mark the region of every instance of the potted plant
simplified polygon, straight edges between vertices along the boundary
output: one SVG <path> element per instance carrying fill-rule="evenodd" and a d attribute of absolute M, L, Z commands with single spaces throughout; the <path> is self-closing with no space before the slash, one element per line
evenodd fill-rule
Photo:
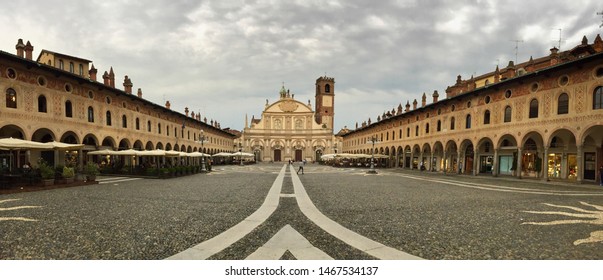
<path fill-rule="evenodd" d="M 75 175 L 75 171 L 73 167 L 63 167 L 62 174 L 62 176 L 67 184 L 73 183 Z"/>
<path fill-rule="evenodd" d="M 86 173 L 86 181 L 94 181 L 96 180 L 96 176 L 100 174 L 98 166 L 94 163 L 92 162 L 88 162 L 85 167 L 84 170 L 85 175 Z"/>
<path fill-rule="evenodd" d="M 43 160 L 39 160 L 38 165 L 40 170 L 40 174 L 42 178 L 43 182 L 45 186 L 53 185 L 54 184 L 55 174 L 55 169 L 50 166 Z"/>

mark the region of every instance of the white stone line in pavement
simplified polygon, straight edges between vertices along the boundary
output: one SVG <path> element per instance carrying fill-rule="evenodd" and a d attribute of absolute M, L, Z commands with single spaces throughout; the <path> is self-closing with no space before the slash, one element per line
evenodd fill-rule
<path fill-rule="evenodd" d="M 218 235 L 195 246 L 172 256 L 166 259 L 181 260 L 201 260 L 206 259 L 219 252 L 225 249 L 239 240 L 249 233 L 268 219 L 271 214 L 277 209 L 279 202 L 285 171 L 286 165 L 284 165 L 268 193 L 263 204 L 253 213 L 244 220 L 236 225 Z"/>
<path fill-rule="evenodd" d="M 17 206 L 13 207 L 0 207 L 0 212 L 5 211 L 10 211 L 23 209 L 42 208 L 42 206 Z M 0 217 L 0 221 L 38 221 L 35 219 L 33 219 L 21 217 Z M 3 203 L 7 202 L 18 201 L 22 199 L 7 199 L 5 200 L 0 200 L 0 204 Z"/>
<path fill-rule="evenodd" d="M 363 236 L 344 227 L 326 216 L 319 211 L 310 199 L 294 169 L 291 166 L 291 172 L 294 189 L 299 207 L 302 212 L 307 217 L 313 222 L 328 233 L 339 239 L 349 245 L 379 259 L 392 260 L 419 260 L 421 258 L 384 245 Z"/>
<path fill-rule="evenodd" d="M 99 181 L 99 184 L 110 184 L 114 183 L 130 181 L 143 179 L 141 178 L 129 178 L 125 179 L 111 180 Z"/>
<path fill-rule="evenodd" d="M 502 192 L 520 193 L 529 194 L 539 194 L 561 196 L 603 196 L 602 192 L 595 193 L 593 192 L 574 192 L 568 193 L 568 191 L 544 190 L 537 190 L 521 188 L 512 187 L 508 187 L 496 185 L 483 184 L 460 181 L 456 181 L 441 179 L 433 179 L 425 177 L 419 176 L 414 176 L 399 174 L 396 175 L 398 176 L 410 179 L 432 182 L 453 185 L 462 187 Z"/>
<path fill-rule="evenodd" d="M 298 260 L 332 260 L 334 259 L 321 250 L 315 247 L 302 235 L 291 226 L 288 224 L 281 229 L 267 242 L 246 258 L 248 260 L 279 260 L 287 250 Z"/>

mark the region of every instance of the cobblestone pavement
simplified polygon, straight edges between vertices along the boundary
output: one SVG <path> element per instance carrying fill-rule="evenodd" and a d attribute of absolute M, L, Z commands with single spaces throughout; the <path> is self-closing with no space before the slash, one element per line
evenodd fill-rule
<path fill-rule="evenodd" d="M 227 244 L 208 259 L 276 258 L 281 259 L 309 258 L 314 259 L 378 259 L 377 255 L 344 237 L 353 235 L 383 245 L 386 249 L 428 259 L 603 259 L 603 191 L 600 187 L 480 176 L 447 176 L 437 173 L 392 169 L 379 171 L 379 175 L 366 175 L 366 169 L 342 169 L 312 164 L 306 165 L 304 175 L 298 175 L 277 163 L 246 166 L 215 166 L 212 173 L 163 180 L 149 179 L 126 180 L 115 178 L 101 178 L 103 184 L 0 196 L 0 259 L 165 259 L 225 235 L 231 228 L 247 224 L 250 217 L 265 208 L 274 187 L 278 187 L 276 202 L 257 226 L 250 227 L 248 234 Z M 325 217 L 321 220 L 309 212 L 302 202 L 300 185 L 307 193 L 309 199 Z M 324 219 L 331 221 L 356 234 L 338 234 Z"/>

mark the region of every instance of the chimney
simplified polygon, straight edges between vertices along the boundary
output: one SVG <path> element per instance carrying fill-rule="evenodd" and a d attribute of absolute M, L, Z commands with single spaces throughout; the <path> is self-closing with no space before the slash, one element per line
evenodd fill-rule
<path fill-rule="evenodd" d="M 427 94 L 423 93 L 422 98 L 422 103 L 421 107 L 425 107 L 426 105 L 426 95 Z"/>
<path fill-rule="evenodd" d="M 408 100 L 407 101 L 407 102 L 405 106 L 405 112 L 411 111 L 410 110 L 410 104 Z"/>
<path fill-rule="evenodd" d="M 109 86 L 110 86 L 110 79 L 109 75 L 107 71 L 105 71 L 102 77 L 103 77 L 103 81 L 104 85 Z"/>
<path fill-rule="evenodd" d="M 30 42 L 28 40 L 27 42 L 24 49 L 25 51 L 25 55 L 26 59 L 31 60 L 32 60 L 32 53 L 34 49 Z"/>
<path fill-rule="evenodd" d="M 438 99 L 439 95 L 437 91 L 438 90 L 434 90 L 434 93 L 432 95 L 433 99 L 433 103 L 439 102 L 438 101 Z"/>
<path fill-rule="evenodd" d="M 22 58 L 24 57 L 24 48 L 25 46 L 22 39 L 18 39 L 18 43 L 16 44 L 17 56 L 18 56 Z"/>
<path fill-rule="evenodd" d="M 549 57 L 550 57 L 550 66 L 556 65 L 558 62 L 558 51 L 560 50 L 555 47 L 554 47 L 550 49 L 551 53 Z"/>
<path fill-rule="evenodd" d="M 142 92 L 141 88 L 138 88 L 137 95 L 139 98 L 142 98 Z"/>
<path fill-rule="evenodd" d="M 128 94 L 132 94 L 132 87 L 133 85 L 130 78 L 126 75 L 124 79 L 123 87 L 124 85 L 124 91 Z"/>
<path fill-rule="evenodd" d="M 169 101 L 166 101 L 165 106 L 167 109 L 171 109 L 170 108 L 171 105 Z"/>
<path fill-rule="evenodd" d="M 115 75 L 112 67 L 110 68 L 109 77 L 109 82 L 111 87 L 115 88 Z"/>
<path fill-rule="evenodd" d="M 417 105 L 418 103 L 416 99 L 414 99 L 413 104 L 413 110 L 416 110 L 417 109 Z"/>
<path fill-rule="evenodd" d="M 189 108 L 187 107 L 185 107 L 185 114 L 188 118 L 189 114 Z"/>
<path fill-rule="evenodd" d="M 95 65 L 92 64 L 90 69 L 89 72 L 90 79 L 93 81 L 97 81 L 97 74 L 98 70 L 93 66 Z"/>
<path fill-rule="evenodd" d="M 508 74 L 506 76 L 507 78 L 511 78 L 515 77 L 516 73 L 515 64 L 514 66 L 514 61 L 509 61 L 509 63 L 507 67 L 506 68 Z"/>

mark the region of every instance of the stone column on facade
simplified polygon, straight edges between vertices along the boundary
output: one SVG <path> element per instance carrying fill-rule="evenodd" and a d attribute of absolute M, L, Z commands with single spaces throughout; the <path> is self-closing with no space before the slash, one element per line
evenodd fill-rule
<path fill-rule="evenodd" d="M 499 171 L 498 162 L 498 155 L 499 149 L 494 149 L 494 156 L 493 160 L 492 173 L 493 177 L 497 177 L 498 175 L 498 169 Z"/>
<path fill-rule="evenodd" d="M 522 178 L 521 174 L 522 170 L 522 163 L 523 151 L 521 147 L 518 147 L 517 156 L 516 173 L 517 171 L 516 177 L 520 179 Z"/>
<path fill-rule="evenodd" d="M 583 168 L 584 163 L 583 162 L 582 158 L 583 158 L 582 154 L 582 150 L 583 146 L 580 144 L 581 145 L 577 145 L 577 153 L 576 157 L 577 163 L 577 169 L 576 174 L 577 182 L 581 183 L 582 181 L 583 176 L 582 175 L 584 171 Z"/>
<path fill-rule="evenodd" d="M 541 172 L 543 172 L 543 177 L 542 177 L 544 181 L 548 181 L 549 180 L 548 175 L 548 162 L 547 158 L 549 146 L 544 146 L 543 158 L 542 161 L 541 168 L 542 168 Z"/>
<path fill-rule="evenodd" d="M 444 164 L 443 165 L 443 171 L 446 176 L 447 173 L 447 165 L 448 161 L 447 158 L 447 154 L 445 150 L 443 152 L 442 159 Z"/>
<path fill-rule="evenodd" d="M 59 154 L 60 156 L 59 150 L 54 150 L 54 166 L 57 167 L 55 166 L 59 165 L 60 160 L 59 158 Z"/>
<path fill-rule="evenodd" d="M 436 168 L 433 166 L 434 152 L 435 152 L 432 148 L 430 155 L 429 170 L 431 171 L 435 171 Z"/>
<path fill-rule="evenodd" d="M 478 149 L 476 149 L 474 153 L 473 166 L 473 176 L 477 176 L 479 172 L 478 173 L 479 169 L 480 159 Z"/>
<path fill-rule="evenodd" d="M 461 156 L 462 156 L 460 148 L 457 152 L 457 171 L 455 171 L 459 174 L 461 174 L 463 170 L 463 162 L 461 160 Z"/>
<path fill-rule="evenodd" d="M 411 149 L 410 158 L 410 169 L 412 170 L 414 166 L 414 149 Z"/>
<path fill-rule="evenodd" d="M 80 149 L 76 152 L 78 152 L 77 169 L 78 170 L 83 170 L 83 149 Z"/>
<path fill-rule="evenodd" d="M 424 155 L 423 150 L 421 150 L 418 165 L 419 170 L 421 170 L 421 166 L 425 167 L 426 168 L 425 162 L 423 161 Z"/>

